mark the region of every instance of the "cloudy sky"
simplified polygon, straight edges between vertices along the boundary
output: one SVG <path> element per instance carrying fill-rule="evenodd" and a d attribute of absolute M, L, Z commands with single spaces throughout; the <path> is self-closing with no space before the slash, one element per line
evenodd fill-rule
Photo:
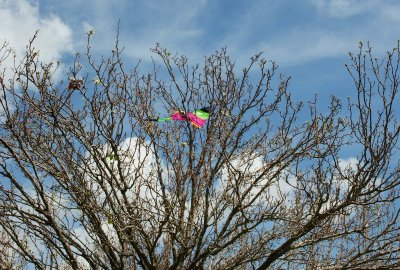
<path fill-rule="evenodd" d="M 238 65 L 244 65 L 253 54 L 263 51 L 265 58 L 276 61 L 279 65 L 281 72 L 293 77 L 289 88 L 294 95 L 303 98 L 311 97 L 315 92 L 324 100 L 333 94 L 344 97 L 353 88 L 343 65 L 348 61 L 348 51 L 357 51 L 358 41 L 370 41 L 375 53 L 382 55 L 385 51 L 394 47 L 400 36 L 400 2 L 396 0 L 215 0 L 72 0 L 65 1 L 55 0 L 0 0 L 0 41 L 7 40 L 19 53 L 23 52 L 28 40 L 36 30 L 40 30 L 37 42 L 42 60 L 69 59 L 78 51 L 82 51 L 85 42 L 86 32 L 90 29 L 95 29 L 94 46 L 99 54 L 105 54 L 113 48 L 118 20 L 121 19 L 120 42 L 125 48 L 125 61 L 135 63 L 140 59 L 145 62 L 151 58 L 150 49 L 158 42 L 172 52 L 188 55 L 193 63 L 202 61 L 202 57 L 226 46 L 230 55 L 237 60 Z"/>

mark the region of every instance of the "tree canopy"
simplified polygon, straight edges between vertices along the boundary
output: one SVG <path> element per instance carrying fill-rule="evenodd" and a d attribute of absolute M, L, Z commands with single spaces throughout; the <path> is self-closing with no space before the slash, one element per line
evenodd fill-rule
<path fill-rule="evenodd" d="M 86 51 L 77 57 L 67 73 L 62 70 L 59 63 L 41 63 L 32 38 L 25 56 L 11 67 L 4 67 L 4 59 L 13 57 L 12 50 L 5 43 L 0 52 L 0 235 L 0 264 L 6 268 L 25 269 L 33 266 L 38 269 L 297 269 L 392 269 L 399 266 L 399 126 L 398 121 L 399 45 L 380 59 L 375 58 L 369 46 L 361 44 L 358 51 L 350 56 L 348 71 L 354 82 L 354 97 L 344 101 L 332 96 L 329 107 L 321 111 L 317 101 L 295 102 L 288 89 L 290 77 L 278 74 L 276 64 L 255 55 L 243 69 L 238 68 L 224 48 L 205 58 L 202 63 L 191 66 L 186 56 L 175 55 L 158 45 L 151 51 L 157 57 L 150 72 L 142 73 L 140 64 L 127 69 L 118 39 L 110 57 L 93 56 L 89 33 Z M 209 117 L 201 128 L 187 121 L 155 122 L 149 120 L 179 111 L 184 115 L 206 107 L 210 108 Z M 344 156 L 345 149 L 355 150 L 352 157 Z"/>

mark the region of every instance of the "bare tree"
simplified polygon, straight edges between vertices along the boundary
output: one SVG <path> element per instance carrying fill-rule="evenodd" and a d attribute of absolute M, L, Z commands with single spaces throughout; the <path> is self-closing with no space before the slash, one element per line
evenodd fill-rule
<path fill-rule="evenodd" d="M 204 64 L 191 66 L 185 56 L 174 55 L 157 45 L 152 51 L 160 59 L 153 62 L 153 72 L 141 74 L 140 65 L 125 69 L 118 40 L 111 56 L 98 60 L 92 55 L 89 32 L 87 49 L 82 58 L 78 54 L 67 75 L 60 75 L 58 63 L 41 63 L 32 38 L 24 58 L 1 73 L 0 118 L 0 233 L 4 236 L 0 242 L 0 262 L 20 268 L 55 269 L 364 269 L 392 269 L 399 266 L 398 149 L 399 130 L 398 121 L 399 45 L 381 60 L 375 59 L 369 47 L 361 45 L 357 53 L 351 55 L 348 70 L 355 83 L 355 102 L 351 98 L 344 104 L 338 98 L 332 97 L 329 108 L 320 110 L 316 100 L 307 103 L 295 102 L 288 91 L 289 77 L 276 75 L 277 66 L 256 54 L 241 71 L 223 49 L 204 59 Z M 186 112 L 206 106 L 211 107 L 211 116 L 203 128 L 196 128 L 188 121 L 160 123 L 146 120 L 169 113 L 172 108 Z M 8 46 L 2 46 L 2 60 L 13 55 Z M 351 159 L 342 158 L 348 148 L 354 154 Z"/>

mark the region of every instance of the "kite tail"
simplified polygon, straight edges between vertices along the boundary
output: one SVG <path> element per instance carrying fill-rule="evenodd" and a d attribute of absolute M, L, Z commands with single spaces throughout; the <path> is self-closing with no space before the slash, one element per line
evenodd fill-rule
<path fill-rule="evenodd" d="M 143 120 L 146 121 L 160 122 L 164 122 L 172 120 L 171 119 L 171 117 L 167 117 L 163 118 L 157 117 L 159 118 L 150 118 Z"/>

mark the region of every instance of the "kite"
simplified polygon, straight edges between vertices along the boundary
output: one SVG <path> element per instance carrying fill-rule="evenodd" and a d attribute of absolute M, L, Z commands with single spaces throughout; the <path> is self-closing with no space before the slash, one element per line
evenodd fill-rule
<path fill-rule="evenodd" d="M 82 80 L 78 80 L 73 78 L 70 78 L 68 86 L 69 91 L 70 90 L 76 90 L 80 89 L 83 83 L 83 81 Z"/>
<path fill-rule="evenodd" d="M 172 121 L 170 120 L 179 121 L 188 121 L 195 126 L 195 127 L 200 128 L 205 124 L 210 114 L 210 108 L 208 107 L 203 107 L 205 108 L 198 109 L 193 112 L 186 113 L 182 111 L 177 111 L 173 113 L 170 117 L 166 117 L 162 118 L 159 117 L 155 119 L 148 119 L 147 121 L 163 122 Z"/>

